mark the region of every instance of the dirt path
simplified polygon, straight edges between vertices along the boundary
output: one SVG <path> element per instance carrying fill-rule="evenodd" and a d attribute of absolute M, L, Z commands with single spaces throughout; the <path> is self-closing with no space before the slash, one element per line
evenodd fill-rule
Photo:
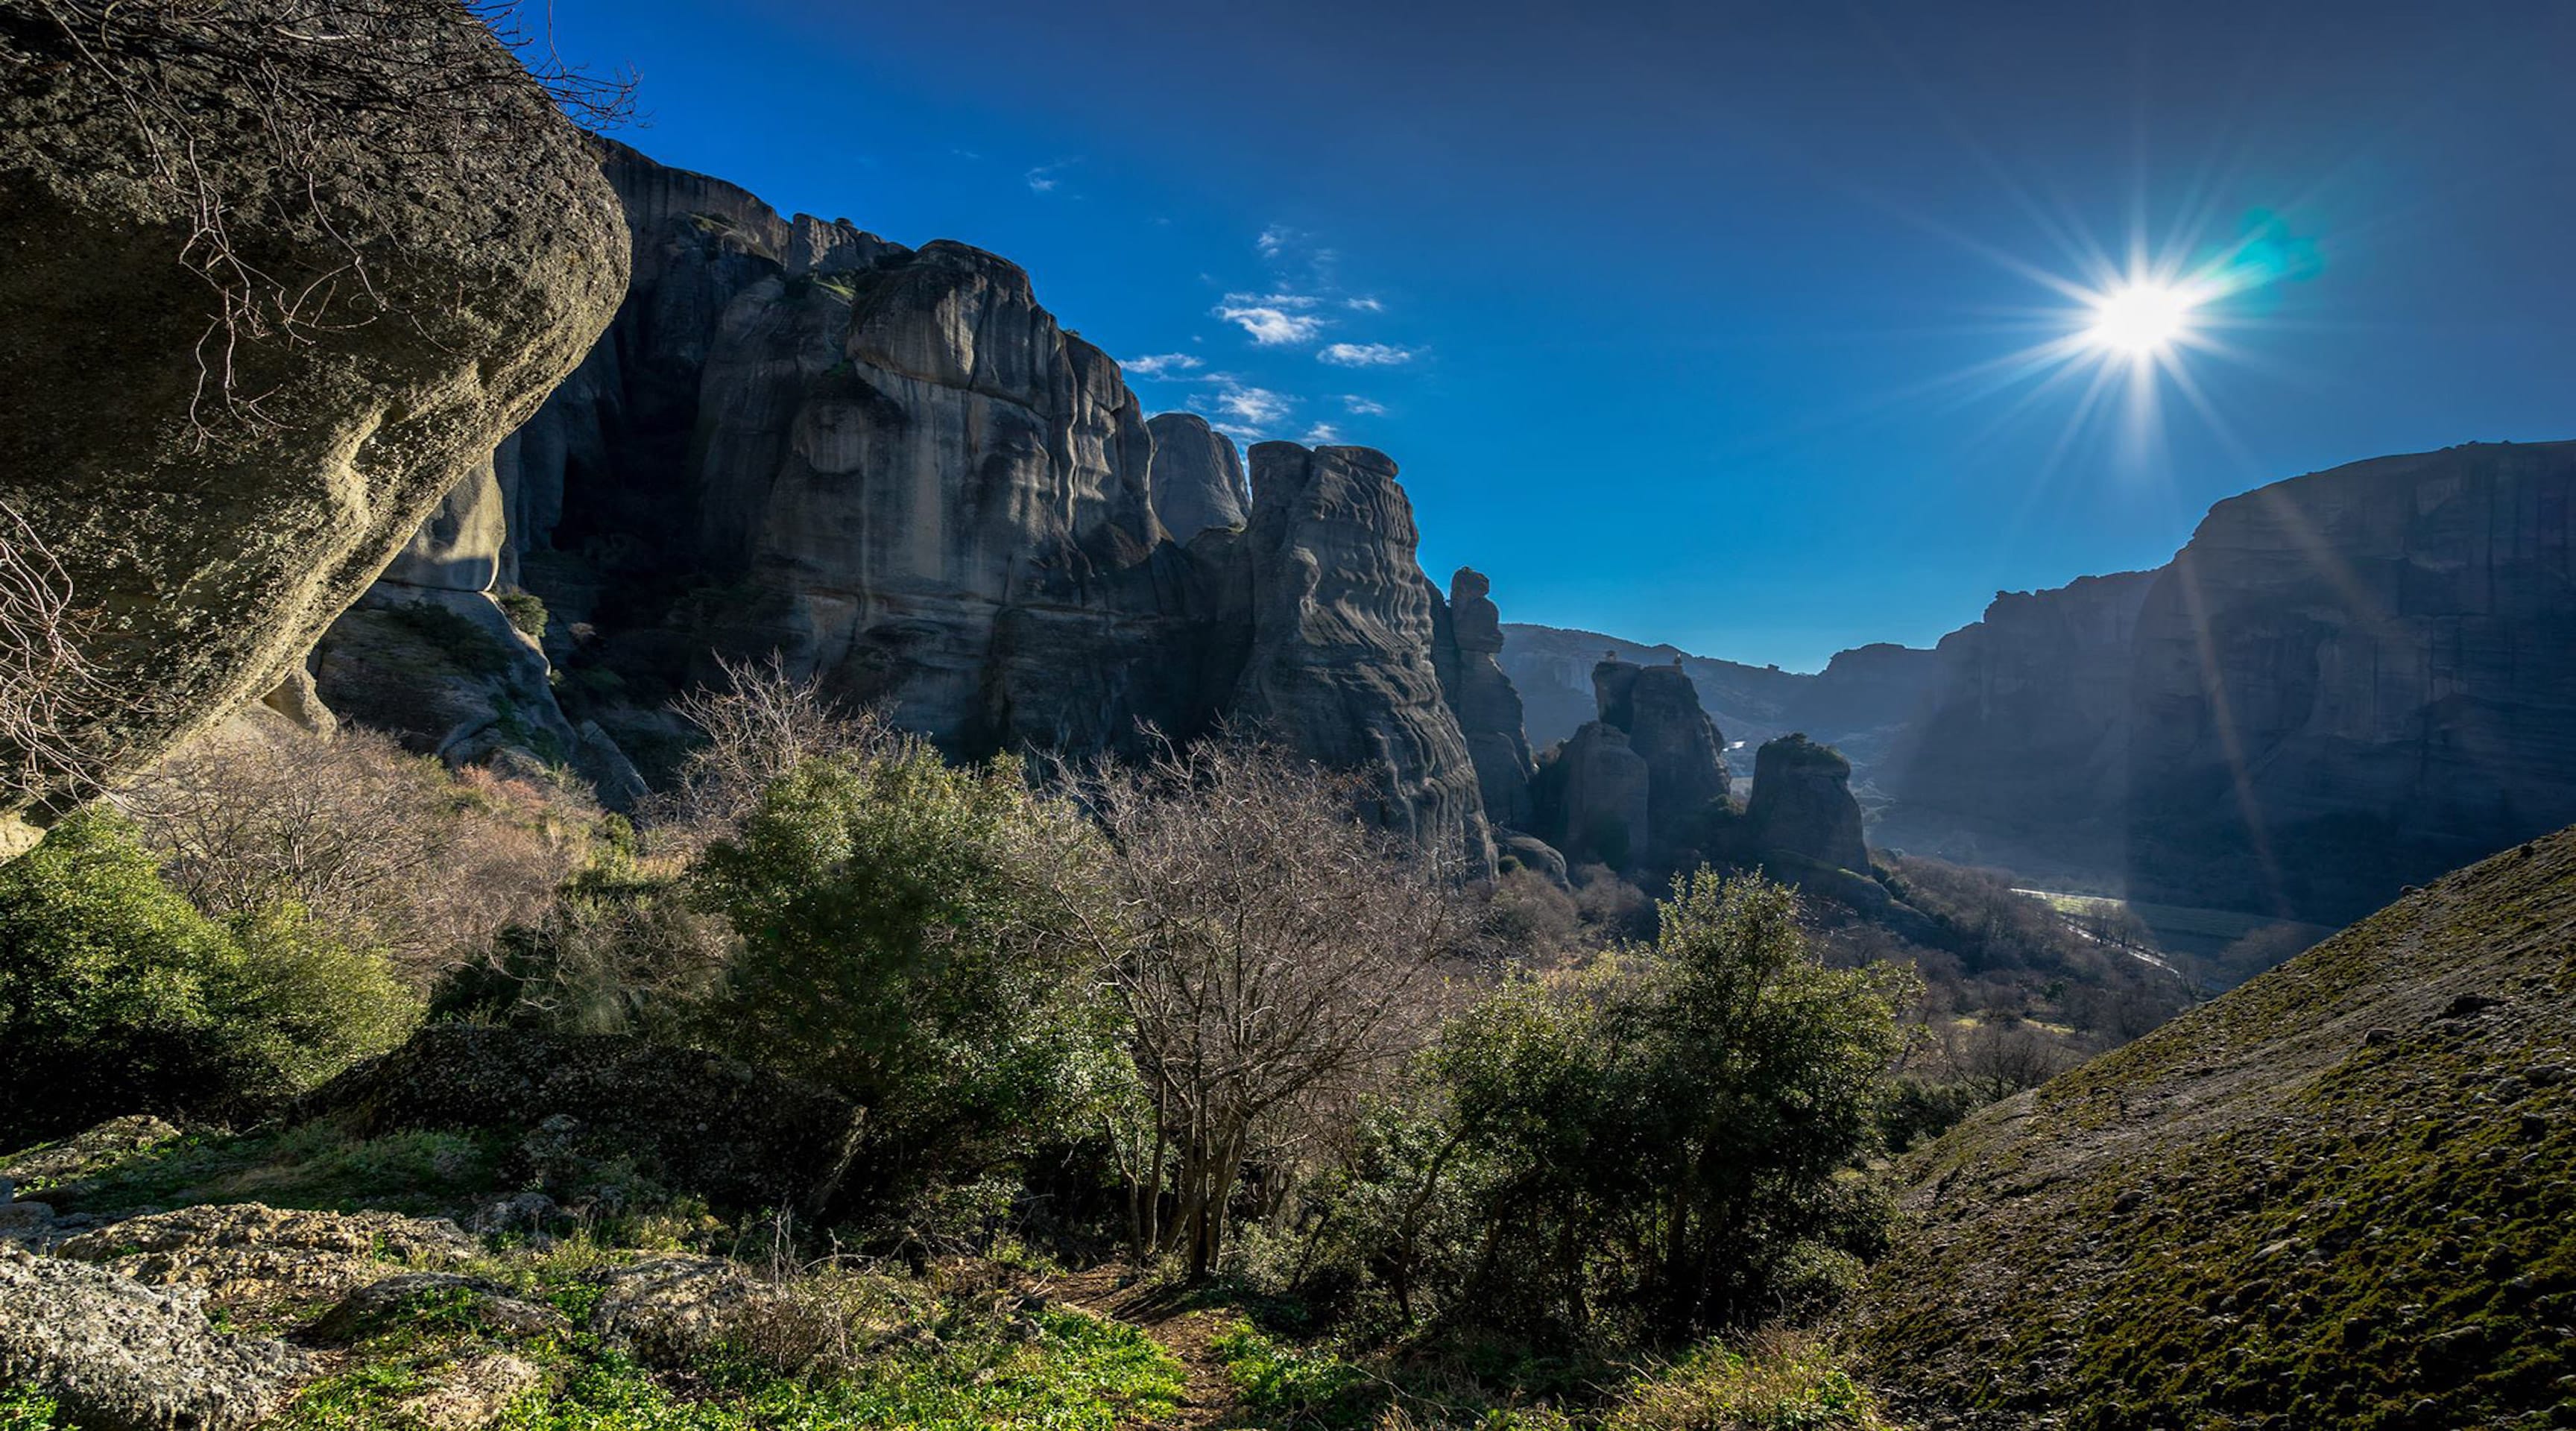
<path fill-rule="evenodd" d="M 1046 1279 L 1034 1289 L 1069 1305 L 1139 1327 L 1167 1349 L 1186 1369 L 1185 1391 L 1177 1409 L 1166 1418 L 1135 1424 L 1161 1431 L 1216 1431 L 1216 1427 L 1256 1431 L 1260 1423 L 1248 1419 L 1230 1375 L 1209 1344 L 1227 1320 L 1221 1311 L 1191 1306 L 1167 1289 L 1144 1284 L 1122 1287 L 1121 1280 L 1133 1275 L 1133 1269 L 1113 1264 L 1080 1273 Z"/>

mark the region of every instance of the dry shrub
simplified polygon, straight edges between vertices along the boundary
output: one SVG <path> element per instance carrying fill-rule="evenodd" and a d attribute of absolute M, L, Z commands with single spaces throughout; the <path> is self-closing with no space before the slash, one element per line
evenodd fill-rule
<path fill-rule="evenodd" d="M 686 860 L 732 828 L 758 801 L 770 784 L 808 761 L 843 754 L 897 755 L 907 739 L 876 711 L 846 709 L 821 692 L 814 682 L 789 675 L 775 652 L 767 660 L 737 662 L 718 656 L 724 688 L 694 690 L 673 702 L 672 709 L 700 731 L 705 741 L 684 761 L 674 790 L 657 798 L 647 814 L 655 827 L 655 850 Z"/>
<path fill-rule="evenodd" d="M 83 718 L 83 703 L 96 694 L 96 680 L 79 644 L 81 621 L 69 576 L 56 557 L 16 508 L 0 501 L 0 810 L 57 785 L 81 786 L 89 767 L 69 733 Z"/>
<path fill-rule="evenodd" d="M 392 737 L 359 729 L 319 738 L 236 726 L 189 745 L 118 797 L 164 861 L 166 878 L 200 909 L 217 918 L 245 917 L 284 905 L 300 908 L 350 942 L 383 950 L 414 988 L 426 989 L 440 971 L 484 949 L 503 927 L 535 919 L 585 856 L 599 815 L 579 794 L 502 778 L 477 768 L 453 777 L 433 759 L 407 754 Z"/>

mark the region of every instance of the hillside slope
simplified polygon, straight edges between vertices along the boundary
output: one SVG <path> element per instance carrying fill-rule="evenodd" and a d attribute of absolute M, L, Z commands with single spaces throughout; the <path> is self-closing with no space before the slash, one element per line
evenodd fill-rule
<path fill-rule="evenodd" d="M 2505 852 L 2400 900 L 2297 959 L 2119 1051 L 1975 1117 L 1908 1165 L 1910 1232 L 1873 1274 L 1853 1328 L 1869 1364 L 1924 1426 L 2479 1428 L 2576 1425 L 2576 969 L 2576 831 L 2563 831 Z"/>

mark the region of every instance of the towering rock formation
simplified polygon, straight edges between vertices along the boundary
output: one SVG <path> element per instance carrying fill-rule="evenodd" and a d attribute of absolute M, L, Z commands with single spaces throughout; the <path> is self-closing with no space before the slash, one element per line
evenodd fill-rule
<path fill-rule="evenodd" d="M 667 767 L 686 739 L 665 705 L 672 694 L 717 676 L 716 657 L 779 655 L 844 700 L 876 704 L 961 756 L 1029 746 L 1088 752 L 1137 742 L 1144 724 L 1185 739 L 1233 714 L 1315 759 L 1377 776 L 1387 824 L 1492 868 L 1479 774 L 1439 676 L 1444 608 L 1416 564 L 1414 520 L 1388 460 L 1364 449 L 1269 445 L 1253 505 L 1233 445 L 1194 416 L 1146 418 L 1115 364 L 1037 304 L 1027 273 L 997 256 L 944 240 L 913 251 L 807 215 L 784 221 L 744 190 L 607 145 L 601 150 L 634 232 L 636 281 L 608 334 L 543 410 L 495 453 L 491 483 L 462 492 L 323 651 L 324 695 L 454 755 L 500 746 L 614 767 L 620 745 L 649 768 Z M 492 654 L 417 609 L 425 603 L 483 620 L 513 578 L 545 605 L 553 694 L 532 648 L 511 653 L 508 674 L 464 680 L 438 667 L 443 703 L 405 686 L 397 667 L 436 667 L 433 638 Z M 1508 771 L 1519 708 L 1485 649 L 1467 705 Z M 506 514 L 507 544 L 485 551 L 493 508 Z M 1498 646 L 1490 602 L 1474 640 Z"/>
<path fill-rule="evenodd" d="M 2482 444 L 2362 462 L 2274 484 L 2216 505 L 2146 598 L 2135 633 L 2127 822 L 2130 889 L 2137 895 L 2341 922 L 2440 872 L 2576 819 L 2576 444 Z"/>
<path fill-rule="evenodd" d="M 1462 850 L 1471 863 L 1490 871 L 1494 855 L 1475 768 L 1441 687 L 1433 658 L 1435 592 L 1415 562 L 1418 535 L 1392 461 L 1372 449 L 1264 442 L 1250 451 L 1254 505 L 1248 535 L 1252 644 L 1230 709 L 1239 718 L 1325 765 L 1367 772 L 1388 792 L 1382 818 L 1425 846 Z"/>
<path fill-rule="evenodd" d="M 1792 860 L 1839 870 L 1866 872 L 1870 867 L 1861 811 L 1849 788 L 1851 765 L 1838 751 L 1795 733 L 1766 742 L 1757 752 L 1752 790 L 1744 815 L 1754 846 L 1765 858 Z"/>
<path fill-rule="evenodd" d="M 1486 813 L 1492 824 L 1527 831 L 1533 819 L 1529 787 L 1536 765 L 1525 733 L 1522 700 L 1497 660 L 1504 644 L 1497 607 L 1490 597 L 1491 581 L 1471 568 L 1461 567 L 1453 575 L 1448 603 L 1435 606 L 1435 661 L 1444 694 L 1461 730 L 1477 773 Z"/>
<path fill-rule="evenodd" d="M 79 640 L 98 683 L 78 691 L 66 762 L 47 761 L 0 793 L 0 852 L 25 841 L 20 810 L 63 792 L 64 763 L 111 775 L 139 766 L 275 686 L 431 511 L 564 376 L 607 320 L 628 271 L 612 199 L 578 135 L 502 45 L 462 11 L 381 15 L 367 45 L 390 64 L 362 70 L 296 34 L 294 6 L 247 0 L 216 23 L 175 31 L 145 12 L 102 14 L 80 37 L 17 6 L 0 17 L 0 300 L 0 500 L 59 558 L 78 604 L 103 616 Z M 219 200 L 238 271 L 207 257 L 199 205 Z M 166 178 L 169 153 L 189 154 L 186 192 Z M 18 773 L 30 752 L 0 742 L 0 768 Z M 206 386 L 209 357 L 220 347 L 229 385 Z M 147 83 L 159 101 L 137 108 L 127 98 Z M 301 136 L 285 162 L 273 137 Z"/>
<path fill-rule="evenodd" d="M 1937 646 L 1937 675 L 1878 778 L 1898 806 L 1887 814 L 1881 841 L 1928 853 L 2115 880 L 2121 863 L 2131 707 L 2129 646 L 2156 571 L 2084 578 L 2048 591 L 1998 593 L 1981 621 L 1949 634 Z"/>
<path fill-rule="evenodd" d="M 1728 780 L 1719 733 L 1700 706 L 1695 688 L 1681 665 L 1642 666 L 1611 656 L 1596 664 L 1593 676 L 1598 717 L 1557 749 L 1533 790 L 1542 830 L 1573 858 L 1664 869 L 1694 863 L 1709 852 L 1707 842 L 1727 813 Z"/>

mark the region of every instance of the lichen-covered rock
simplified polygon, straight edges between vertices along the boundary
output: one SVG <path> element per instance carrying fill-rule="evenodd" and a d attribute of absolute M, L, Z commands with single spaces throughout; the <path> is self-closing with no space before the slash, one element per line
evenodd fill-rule
<path fill-rule="evenodd" d="M 300 1335 L 307 1340 L 333 1344 L 355 1340 L 403 1310 L 425 1302 L 460 1303 L 470 1307 L 477 1324 L 515 1336 L 533 1336 L 570 1329 L 568 1321 L 557 1309 L 510 1296 L 498 1285 L 479 1278 L 444 1272 L 408 1272 L 373 1280 L 345 1295 Z"/>
<path fill-rule="evenodd" d="M 1757 751 L 1752 791 L 1744 814 L 1753 839 L 1762 856 L 1788 856 L 1829 868 L 1865 873 L 1871 868 L 1864 837 L 1862 813 L 1849 788 L 1851 765 L 1835 750 L 1795 733 L 1767 742 Z"/>
<path fill-rule="evenodd" d="M 336 1298 L 385 1277 L 388 1263 L 433 1268 L 464 1261 L 479 1249 L 453 1222 L 374 1211 L 343 1213 L 279 1209 L 256 1203 L 202 1205 L 126 1219 L 60 1243 L 57 1256 L 95 1263 L 145 1284 L 196 1287 L 221 1304 Z"/>
<path fill-rule="evenodd" d="M 281 1409 L 297 1385 L 320 1370 L 313 1356 L 278 1341 L 220 1333 L 209 1324 L 197 1289 L 151 1289 L 99 1266 L 31 1255 L 0 1244 L 0 1385 L 26 1386 L 54 1397 L 73 1424 L 95 1431 L 231 1431 L 256 1425 Z"/>
<path fill-rule="evenodd" d="M 669 1254 L 608 1271 L 589 1329 L 607 1343 L 652 1366 L 684 1367 L 718 1353 L 754 1360 L 782 1372 L 798 1371 L 846 1354 L 855 1334 L 882 1333 L 894 1323 L 867 1317 L 864 1309 L 842 1305 L 811 1284 L 756 1277 L 740 1264 L 721 1258 Z"/>
<path fill-rule="evenodd" d="M 669 1184 L 734 1207 L 786 1206 L 812 1212 L 829 1203 L 855 1151 L 860 1113 L 838 1094 L 719 1056 L 615 1035 L 554 1035 L 514 1029 L 451 1024 L 425 1027 L 400 1049 L 347 1071 L 302 1100 L 302 1114 L 341 1114 L 367 1136 L 406 1129 L 484 1129 L 534 1134 L 556 1119 L 553 1138 L 626 1155 Z"/>
<path fill-rule="evenodd" d="M 1328 767 L 1359 771 L 1377 783 L 1379 820 L 1423 848 L 1461 854 L 1473 868 L 1490 874 L 1495 860 L 1475 767 L 1441 688 L 1434 660 L 1434 591 L 1416 563 L 1418 534 L 1393 461 L 1372 449 L 1265 442 L 1251 449 L 1255 506 L 1247 536 L 1252 598 L 1251 647 L 1231 708 L 1235 717 Z"/>
<path fill-rule="evenodd" d="M 396 1410 L 406 1421 L 427 1431 L 473 1431 L 497 1421 L 513 1403 L 547 1383 L 546 1373 L 538 1365 L 510 1353 L 494 1352 L 471 1356 L 436 1374 L 431 1388 L 400 1403 Z"/>
<path fill-rule="evenodd" d="M 24 5 L 0 13 L 0 250 L 0 495 L 61 558 L 80 602 L 98 615 L 80 641 L 100 680 L 72 734 L 82 763 L 111 775 L 136 768 L 271 688 L 432 510 L 571 369 L 614 309 L 628 266 L 611 196 L 580 136 L 492 35 L 462 9 L 351 4 L 318 33 L 288 22 L 283 0 L 251 0 L 208 18 L 168 7 L 112 7 L 80 37 Z M 196 207 L 207 188 L 221 197 L 233 270 L 198 231 Z M 147 68 L 170 104 L 134 108 L 115 75 Z M 299 163 L 280 164 L 279 123 L 297 128 Z M 188 154 L 187 182 L 163 178 L 174 146 Z M 187 132 L 146 134 L 137 115 Z"/>

